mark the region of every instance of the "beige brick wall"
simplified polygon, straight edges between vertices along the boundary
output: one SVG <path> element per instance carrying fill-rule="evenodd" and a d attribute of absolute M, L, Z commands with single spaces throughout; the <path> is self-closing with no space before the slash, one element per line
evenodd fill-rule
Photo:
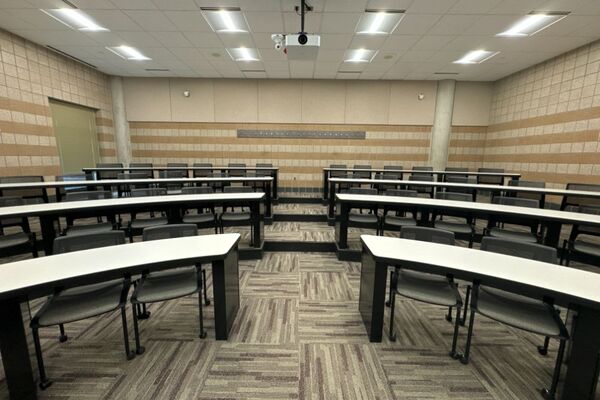
<path fill-rule="evenodd" d="M 52 98 L 97 109 L 96 118 L 100 151 L 103 161 L 113 161 L 115 157 L 115 150 L 110 89 L 108 76 L 93 69 L 59 55 L 47 49 L 0 29 L 0 175 L 43 175 L 50 179 L 60 174 L 60 161 L 56 145 L 48 99 Z"/>

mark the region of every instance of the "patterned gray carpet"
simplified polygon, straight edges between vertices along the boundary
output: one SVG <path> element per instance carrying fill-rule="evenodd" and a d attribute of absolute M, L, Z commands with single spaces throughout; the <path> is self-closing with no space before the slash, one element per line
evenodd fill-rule
<path fill-rule="evenodd" d="M 339 262 L 332 253 L 266 253 L 262 260 L 240 262 L 241 307 L 228 342 L 214 341 L 213 305 L 204 308 L 208 338 L 198 339 L 196 298 L 190 297 L 149 306 L 151 318 L 141 322 L 141 336 L 146 353 L 126 362 L 123 352 L 120 315 L 116 313 L 67 325 L 68 342 L 58 343 L 58 328 L 41 329 L 47 371 L 54 384 L 39 396 L 43 399 L 387 399 L 540 399 L 539 389 L 549 384 L 557 345 L 553 342 L 547 357 L 540 356 L 535 348 L 543 339 L 480 317 L 476 322 L 471 364 L 464 366 L 448 356 L 453 327 L 444 319 L 445 309 L 397 298 L 395 326 L 398 336 L 397 342 L 369 343 L 358 310 L 360 263 Z M 324 223 L 283 223 L 265 227 L 267 240 L 333 240 L 333 229 Z M 5 382 L 0 376 L 0 399 L 8 399 Z M 461 329 L 459 344 L 462 349 L 466 335 L 466 327 Z M 359 231 L 353 230 L 350 237 L 356 245 Z M 213 294 L 208 273 L 209 297 Z M 39 307 L 40 301 L 35 301 L 31 307 Z M 309 207 L 301 206 L 304 212 L 310 212 Z M 285 205 L 286 213 L 294 207 Z"/>

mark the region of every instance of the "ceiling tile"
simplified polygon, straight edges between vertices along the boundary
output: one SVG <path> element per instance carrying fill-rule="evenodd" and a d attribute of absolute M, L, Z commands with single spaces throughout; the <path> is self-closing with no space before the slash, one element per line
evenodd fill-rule
<path fill-rule="evenodd" d="M 446 12 L 457 3 L 458 0 L 418 0 L 413 2 L 407 10 L 408 13 L 413 14 L 441 14 Z"/>
<path fill-rule="evenodd" d="M 182 10 L 187 11 L 200 10 L 196 3 L 192 0 L 152 0 L 157 7 L 159 9 L 164 11 L 169 10 Z"/>
<path fill-rule="evenodd" d="M 403 18 L 394 31 L 392 35 L 416 35 L 425 34 L 441 17 L 441 15 L 407 15 Z"/>
<path fill-rule="evenodd" d="M 428 31 L 428 35 L 459 35 L 475 23 L 479 17 L 474 15 L 445 15 Z"/>
<path fill-rule="evenodd" d="M 165 14 L 168 19 L 181 31 L 193 31 L 212 32 L 212 30 L 202 15 L 200 11 L 166 11 Z"/>
<path fill-rule="evenodd" d="M 279 12 L 266 12 L 246 12 L 244 13 L 248 22 L 251 32 L 276 33 L 284 33 L 284 27 L 282 14 Z"/>
<path fill-rule="evenodd" d="M 353 34 L 321 34 L 321 47 L 320 51 L 324 50 L 337 49 L 347 49 L 351 42 L 353 38 Z"/>
<path fill-rule="evenodd" d="M 293 12 L 283 12 L 284 23 L 284 27 L 285 33 L 296 33 L 300 31 L 300 24 L 301 26 L 300 16 Z M 322 14 L 316 13 L 309 13 L 305 18 L 305 31 L 311 33 L 318 32 L 321 24 L 321 20 Z"/>
<path fill-rule="evenodd" d="M 177 27 L 168 19 L 164 13 L 160 11 L 138 10 L 129 11 L 125 11 L 126 14 L 146 31 L 178 31 Z"/>
<path fill-rule="evenodd" d="M 356 26 L 361 15 L 360 13 L 324 13 L 322 17 L 321 26 L 321 33 L 354 33 Z"/>

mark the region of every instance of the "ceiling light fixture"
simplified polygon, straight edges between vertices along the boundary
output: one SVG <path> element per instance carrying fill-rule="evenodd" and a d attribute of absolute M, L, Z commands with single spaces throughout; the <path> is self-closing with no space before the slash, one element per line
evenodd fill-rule
<path fill-rule="evenodd" d="M 405 10 L 382 10 L 366 9 L 364 14 L 361 17 L 357 25 L 356 30 L 356 34 L 383 35 L 391 34 L 396 28 L 405 15 Z"/>
<path fill-rule="evenodd" d="M 239 48 L 233 48 L 227 49 L 227 51 L 233 60 L 236 61 L 248 62 L 255 61 L 260 61 L 260 57 L 259 53 L 257 49 L 241 47 Z"/>
<path fill-rule="evenodd" d="M 358 49 L 353 50 L 347 50 L 344 57 L 344 62 L 353 63 L 368 63 L 372 61 L 378 50 Z"/>
<path fill-rule="evenodd" d="M 220 33 L 237 33 L 248 32 L 248 24 L 240 8 L 236 7 L 223 8 L 207 7 L 202 7 L 201 10 L 203 16 L 213 30 L 214 31 Z"/>
<path fill-rule="evenodd" d="M 142 61 L 150 60 L 152 59 L 144 55 L 138 50 L 132 47 L 121 45 L 123 46 L 109 47 L 105 48 L 122 58 L 127 60 L 131 60 Z"/>
<path fill-rule="evenodd" d="M 108 29 L 99 25 L 90 17 L 79 9 L 67 8 L 62 8 L 58 9 L 39 9 L 44 13 L 72 29 L 83 31 L 88 31 L 92 32 L 101 31 L 108 31 Z"/>
<path fill-rule="evenodd" d="M 455 64 L 479 64 L 483 62 L 488 60 L 499 53 L 499 52 L 488 51 L 484 50 L 476 50 L 468 53 L 459 60 L 454 61 Z"/>
<path fill-rule="evenodd" d="M 571 12 L 553 12 L 533 11 L 520 20 L 507 30 L 496 35 L 496 36 L 507 37 L 522 37 L 531 36 L 537 33 L 559 21 L 565 18 Z"/>

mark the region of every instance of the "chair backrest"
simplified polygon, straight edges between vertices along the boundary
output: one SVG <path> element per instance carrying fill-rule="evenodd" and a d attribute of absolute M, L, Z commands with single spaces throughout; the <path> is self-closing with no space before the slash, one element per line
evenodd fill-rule
<path fill-rule="evenodd" d="M 30 189 L 10 189 L 0 190 L 0 196 L 16 196 L 25 199 L 25 203 L 48 202 L 47 192 L 45 188 L 32 188 Z M 44 182 L 44 176 L 8 176 L 0 177 L 0 183 L 23 183 Z"/>
<path fill-rule="evenodd" d="M 187 171 L 188 164 L 186 163 L 179 163 L 171 162 L 166 164 L 167 168 L 183 168 L 179 170 L 166 170 L 167 174 L 165 176 L 168 178 L 179 178 L 188 177 L 188 169 Z"/>
<path fill-rule="evenodd" d="M 401 230 L 400 237 L 406 239 L 422 241 L 436 243 L 450 245 L 455 245 L 455 240 L 454 233 L 444 230 L 426 227 L 408 226 L 403 226 Z"/>
<path fill-rule="evenodd" d="M 109 231 L 111 232 L 93 233 L 86 233 L 70 236 L 62 236 L 55 239 L 53 245 L 54 254 L 59 254 L 96 248 L 116 245 L 125 244 L 125 231 Z"/>
<path fill-rule="evenodd" d="M 539 201 L 535 200 L 515 197 L 499 196 L 495 196 L 493 199 L 493 203 L 498 204 L 512 206 L 522 207 L 539 208 Z"/>
<path fill-rule="evenodd" d="M 230 169 L 232 170 L 228 170 L 228 175 L 232 177 L 241 177 L 246 176 L 246 170 L 244 169 Z M 244 163 L 230 163 L 229 162 L 228 167 L 241 168 L 246 168 L 246 164 Z"/>
<path fill-rule="evenodd" d="M 0 219 L 0 235 L 4 227 L 15 226 L 21 226 L 24 231 L 29 231 L 29 226 L 27 217 L 11 217 L 9 218 L 4 218 Z M 0 207 L 10 207 L 24 205 L 25 201 L 21 197 L 15 196 L 5 196 L 0 198 Z"/>
<path fill-rule="evenodd" d="M 504 177 L 501 175 L 477 175 L 477 183 L 484 184 L 488 184 L 499 185 L 503 184 Z M 478 168 L 477 172 L 490 173 L 505 173 L 504 169 L 496 168 Z"/>
<path fill-rule="evenodd" d="M 474 200 L 473 199 L 472 195 L 466 193 L 448 192 L 437 192 L 435 196 L 436 199 L 446 200 L 457 201 L 462 201 L 471 202 Z"/>
<path fill-rule="evenodd" d="M 515 180 L 512 179 L 508 181 L 508 186 L 519 187 L 544 188 L 545 188 L 545 182 L 541 181 L 537 181 Z M 544 196 L 543 194 L 519 192 L 508 192 L 509 196 L 524 198 L 536 200 L 541 203 L 542 199 Z"/>
<path fill-rule="evenodd" d="M 144 174 L 146 178 L 153 178 L 154 174 L 152 169 L 154 164 L 150 163 L 131 163 L 130 162 L 129 167 L 136 168 L 149 168 L 146 170 L 139 170 L 131 171 L 137 173 Z"/>
<path fill-rule="evenodd" d="M 123 173 L 118 173 L 117 175 L 117 179 L 121 179 L 125 180 L 130 179 L 148 179 L 147 173 L 143 172 L 125 172 Z"/>
<path fill-rule="evenodd" d="M 188 164 L 186 163 L 180 163 L 170 162 L 165 165 L 169 168 L 187 168 L 188 166 Z"/>
<path fill-rule="evenodd" d="M 69 182 L 70 181 L 83 181 L 90 180 L 90 176 L 86 174 L 80 173 L 82 174 L 69 174 L 56 176 L 55 179 L 57 181 Z M 64 196 L 66 193 L 71 192 L 86 191 L 88 186 L 64 186 L 56 188 L 57 194 L 57 201 L 60 201 L 60 198 Z"/>
<path fill-rule="evenodd" d="M 15 196 L 2 196 L 4 197 L 0 197 L 0 207 L 6 207 L 19 206 L 25 204 L 25 202 L 21 197 Z"/>
<path fill-rule="evenodd" d="M 386 165 L 382 168 L 385 170 L 401 170 L 405 169 L 401 165 L 397 166 Z"/>
<path fill-rule="evenodd" d="M 82 191 L 76 192 L 66 193 L 65 201 L 80 201 L 89 200 L 108 199 L 112 197 L 111 192 L 109 191 Z"/>
<path fill-rule="evenodd" d="M 353 178 L 362 179 L 368 179 L 372 176 L 370 171 L 353 171 L 352 174 Z M 353 165 L 354 170 L 355 169 L 368 169 L 370 170 L 372 168 L 371 165 Z"/>
<path fill-rule="evenodd" d="M 130 162 L 129 167 L 136 168 L 151 168 L 153 167 L 153 163 L 131 163 Z"/>
<path fill-rule="evenodd" d="M 593 206 L 597 207 L 600 206 L 600 198 L 594 198 L 584 197 L 573 195 L 564 196 L 561 205 L 561 210 L 563 210 L 580 207 Z M 567 183 L 566 190 L 589 191 L 596 192 L 600 192 L 600 185 L 596 184 Z"/>
<path fill-rule="evenodd" d="M 589 225 L 581 224 L 573 227 L 573 232 L 571 233 L 583 234 L 587 235 L 600 236 L 600 227 L 593 225 Z M 589 214 L 600 215 L 600 206 L 584 206 L 577 208 L 577 212 Z"/>
<path fill-rule="evenodd" d="M 533 260 L 555 264 L 557 261 L 557 252 L 554 248 L 538 244 L 491 237 L 483 237 L 481 241 L 481 250 L 504 254 Z"/>
<path fill-rule="evenodd" d="M 167 190 L 164 188 L 142 188 L 140 189 L 132 189 L 130 193 L 132 198 L 133 197 L 139 197 L 158 196 L 162 196 L 167 195 Z"/>
<path fill-rule="evenodd" d="M 377 189 L 371 188 L 349 188 L 347 191 L 348 194 L 370 195 L 377 195 L 378 193 Z"/>
<path fill-rule="evenodd" d="M 159 171 L 159 178 L 187 178 L 187 170 L 161 170 L 163 171 Z"/>
<path fill-rule="evenodd" d="M 257 170 L 256 169 L 255 174 L 257 177 L 264 176 L 271 176 L 272 171 L 270 170 Z M 256 167 L 270 168 L 274 166 L 273 165 L 272 163 L 256 163 Z"/>
<path fill-rule="evenodd" d="M 166 225 L 150 227 L 144 229 L 142 234 L 143 238 L 143 241 L 157 240 L 175 238 L 191 236 L 195 236 L 199 233 L 196 224 L 173 224 L 171 225 Z"/>
<path fill-rule="evenodd" d="M 203 187 L 183 187 L 182 190 L 182 194 L 210 194 L 214 193 L 213 188 L 211 187 L 201 186 Z"/>
<path fill-rule="evenodd" d="M 343 178 L 347 177 L 347 171 L 330 171 L 330 176 L 332 177 L 339 178 L 343 177 Z M 344 164 L 332 164 L 328 167 L 332 168 L 336 168 L 345 169 L 348 167 Z"/>
<path fill-rule="evenodd" d="M 412 181 L 434 181 L 434 178 L 432 174 L 416 174 L 412 173 L 409 177 L 409 180 Z"/>
<path fill-rule="evenodd" d="M 114 171 L 97 171 L 97 175 L 98 179 L 115 179 L 117 178 L 117 174 L 123 171 L 116 170 L 112 170 Z M 123 164 L 121 163 L 97 163 L 95 168 L 123 168 Z"/>
<path fill-rule="evenodd" d="M 212 177 L 213 173 L 212 169 L 200 169 L 196 170 L 193 170 L 193 177 Z M 194 162 L 193 167 L 212 168 L 212 163 L 195 163 Z"/>
<path fill-rule="evenodd" d="M 383 194 L 388 196 L 407 197 L 418 197 L 418 193 L 416 190 L 412 190 L 392 189 L 387 189 L 387 190 L 383 192 Z"/>
<path fill-rule="evenodd" d="M 448 182 L 465 183 L 468 179 L 468 175 L 466 174 L 456 174 L 455 173 L 451 174 L 445 175 L 445 180 Z M 448 167 L 444 169 L 447 172 L 469 172 L 468 168 L 458 167 Z"/>
<path fill-rule="evenodd" d="M 223 192 L 226 193 L 250 193 L 254 192 L 253 188 L 250 186 L 227 186 L 223 188 Z"/>
<path fill-rule="evenodd" d="M 433 175 L 432 173 L 428 173 L 428 171 L 433 171 L 433 167 L 429 166 L 413 166 L 412 169 L 411 175 L 409 176 L 409 180 L 419 180 L 426 181 L 433 180 Z"/>

